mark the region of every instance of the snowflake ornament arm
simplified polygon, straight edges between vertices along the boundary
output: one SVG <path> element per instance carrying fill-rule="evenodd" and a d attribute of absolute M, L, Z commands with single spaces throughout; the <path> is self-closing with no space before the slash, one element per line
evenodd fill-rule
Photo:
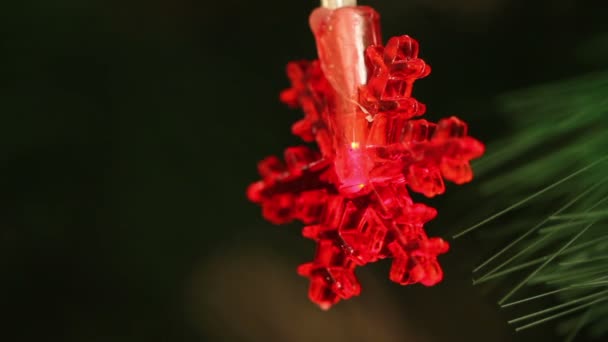
<path fill-rule="evenodd" d="M 316 9 L 310 17 L 310 25 L 316 39 L 319 60 L 288 63 L 287 74 L 293 86 L 281 93 L 281 100 L 291 107 L 301 107 L 305 117 L 292 126 L 292 132 L 307 142 L 316 142 L 319 152 L 304 146 L 286 148 L 283 161 L 276 157 L 269 157 L 259 162 L 258 169 L 262 179 L 248 187 L 249 200 L 261 205 L 264 217 L 271 222 L 281 224 L 297 219 L 304 223 L 303 236 L 316 241 L 317 249 L 313 261 L 300 266 L 297 273 L 310 279 L 309 298 L 323 309 L 327 309 L 340 300 L 359 295 L 361 287 L 355 275 L 355 268 L 385 258 L 393 258 L 389 278 L 402 285 L 419 283 L 429 287 L 441 281 L 444 275 L 436 257 L 450 248 L 442 238 L 428 238 L 423 225 L 437 215 L 436 209 L 413 201 L 407 189 L 431 197 L 445 192 L 444 179 L 460 185 L 473 179 L 469 161 L 482 155 L 484 150 L 483 144 L 467 135 L 467 124 L 455 117 L 444 118 L 436 124 L 423 119 L 413 119 L 425 113 L 426 107 L 411 96 L 414 81 L 430 74 L 430 68 L 418 55 L 418 42 L 408 36 L 392 37 L 385 46 L 381 45 L 379 16 L 371 7 L 351 6 L 334 8 L 336 1 L 327 0 L 327 6 Z"/>

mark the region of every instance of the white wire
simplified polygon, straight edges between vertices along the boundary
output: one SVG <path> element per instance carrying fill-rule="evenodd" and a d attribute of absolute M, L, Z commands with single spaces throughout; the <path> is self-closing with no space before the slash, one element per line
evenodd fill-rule
<path fill-rule="evenodd" d="M 349 6 L 356 6 L 358 1 L 354 0 L 321 0 L 321 7 L 332 9 Z"/>

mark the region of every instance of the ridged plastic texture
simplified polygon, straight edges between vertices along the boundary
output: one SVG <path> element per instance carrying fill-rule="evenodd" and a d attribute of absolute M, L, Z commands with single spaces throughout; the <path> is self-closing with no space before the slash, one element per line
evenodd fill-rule
<path fill-rule="evenodd" d="M 436 209 L 412 201 L 410 190 L 431 197 L 445 192 L 444 179 L 460 185 L 470 181 L 473 176 L 469 161 L 484 154 L 484 144 L 467 135 L 467 124 L 454 116 L 433 123 L 419 117 L 425 113 L 425 106 L 412 97 L 413 82 L 430 74 L 430 68 L 418 55 L 418 43 L 408 35 L 391 38 L 385 46 L 379 45 L 378 15 L 370 7 L 353 7 L 334 11 L 323 9 L 310 17 L 321 60 L 290 62 L 286 69 L 292 86 L 281 93 L 281 100 L 289 106 L 303 109 L 304 117 L 292 126 L 292 132 L 307 142 L 316 142 L 318 150 L 306 146 L 288 147 L 282 160 L 271 155 L 257 165 L 261 179 L 248 188 L 248 199 L 261 205 L 264 217 L 272 223 L 279 224 L 299 220 L 305 224 L 302 235 L 317 242 L 317 249 L 313 261 L 300 266 L 297 273 L 310 279 L 309 298 L 325 310 L 340 300 L 359 295 L 361 288 L 355 274 L 356 268 L 381 259 L 392 258 L 389 279 L 402 285 L 417 284 L 432 286 L 443 280 L 443 273 L 436 256 L 449 251 L 448 243 L 440 238 L 427 236 L 423 225 L 437 215 Z M 348 39 L 361 39 L 361 30 L 377 30 L 363 34 L 364 40 L 375 42 L 364 46 L 358 58 L 357 43 Z M 328 31 L 341 35 L 360 31 L 359 38 L 326 36 Z M 356 31 L 348 30 L 348 25 L 364 25 Z M 362 62 L 365 71 L 355 70 Z M 331 24 L 334 30 L 325 30 Z"/>

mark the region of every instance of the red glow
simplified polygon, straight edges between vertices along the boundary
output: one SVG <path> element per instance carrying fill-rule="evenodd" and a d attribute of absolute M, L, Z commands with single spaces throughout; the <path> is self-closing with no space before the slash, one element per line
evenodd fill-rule
<path fill-rule="evenodd" d="M 262 179 L 249 187 L 249 200 L 261 204 L 265 218 L 274 223 L 284 223 L 297 219 L 304 223 L 303 235 L 318 244 L 314 260 L 299 267 L 298 273 L 310 278 L 309 298 L 326 310 L 340 300 L 359 295 L 361 288 L 354 272 L 355 268 L 385 258 L 393 258 L 389 279 L 403 285 L 419 283 L 429 287 L 441 281 L 444 275 L 436 257 L 448 251 L 448 243 L 439 238 L 428 238 L 423 225 L 437 215 L 436 210 L 423 204 L 413 202 L 407 189 L 431 197 L 445 192 L 444 179 L 461 185 L 473 179 L 469 161 L 482 155 L 484 150 L 483 144 L 467 135 L 467 124 L 455 117 L 440 120 L 438 124 L 411 118 L 424 114 L 426 107 L 410 96 L 414 81 L 430 74 L 430 68 L 418 55 L 418 43 L 407 35 L 389 39 L 386 47 L 370 45 L 365 52 L 368 75 L 367 83 L 358 87 L 354 98 L 360 106 L 356 115 L 346 117 L 336 111 L 344 109 L 335 103 L 340 95 L 332 86 L 323 72 L 320 61 L 288 63 L 287 72 L 293 86 L 281 94 L 281 100 L 291 107 L 302 107 L 305 117 L 292 126 L 292 132 L 306 141 L 316 141 L 320 153 L 305 147 L 292 147 L 285 150 L 284 162 L 275 157 L 269 157 L 260 162 L 258 168 Z M 337 136 L 345 127 L 335 127 L 336 124 L 349 125 L 349 132 L 356 126 L 358 138 L 345 145 L 343 136 Z M 370 119 L 361 126 L 361 115 L 371 115 Z"/>

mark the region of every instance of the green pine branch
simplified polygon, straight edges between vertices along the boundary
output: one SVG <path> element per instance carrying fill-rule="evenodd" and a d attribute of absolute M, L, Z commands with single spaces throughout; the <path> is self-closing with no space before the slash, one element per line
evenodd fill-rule
<path fill-rule="evenodd" d="M 486 156 L 473 166 L 481 180 L 480 191 L 490 205 L 479 210 L 488 213 L 486 218 L 456 234 L 457 238 L 484 228 L 503 237 L 505 228 L 512 233 L 511 240 L 474 269 L 475 284 L 498 281 L 520 277 L 513 287 L 506 288 L 499 304 L 504 308 L 525 306 L 546 298 L 558 299 L 558 304 L 517 317 L 509 321 L 519 331 L 550 322 L 560 322 L 557 329 L 570 342 L 583 330 L 599 338 L 608 336 L 608 72 L 590 75 L 556 84 L 540 86 L 508 94 L 500 99 L 503 109 L 512 119 L 515 133 L 507 138 L 489 145 Z M 539 288 L 543 288 L 542 293 L 535 293 Z"/>

